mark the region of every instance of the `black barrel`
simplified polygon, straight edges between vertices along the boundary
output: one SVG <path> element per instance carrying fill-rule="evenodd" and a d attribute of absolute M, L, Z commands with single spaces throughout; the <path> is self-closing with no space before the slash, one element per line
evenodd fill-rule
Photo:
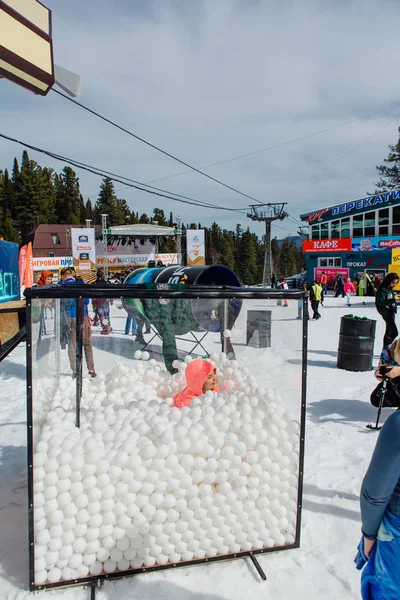
<path fill-rule="evenodd" d="M 367 371 L 372 369 L 376 321 L 368 319 L 357 319 L 342 317 L 339 338 L 339 343 L 337 361 L 337 368 L 352 371 Z"/>

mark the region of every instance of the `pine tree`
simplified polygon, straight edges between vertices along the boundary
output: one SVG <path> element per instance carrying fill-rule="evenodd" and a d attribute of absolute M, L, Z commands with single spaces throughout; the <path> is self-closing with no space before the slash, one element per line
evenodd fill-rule
<path fill-rule="evenodd" d="M 115 193 L 114 184 L 112 180 L 106 177 L 101 184 L 98 198 L 95 207 L 95 217 L 97 223 L 101 223 L 101 214 L 108 214 L 107 221 L 109 226 L 119 225 L 118 220 L 117 198 Z"/>
<path fill-rule="evenodd" d="M 297 268 L 298 253 L 295 245 L 290 239 L 290 235 L 283 240 L 280 252 L 280 273 L 277 275 L 287 277 L 298 273 Z"/>
<path fill-rule="evenodd" d="M 130 222 L 131 212 L 127 203 L 126 199 L 116 199 L 116 214 L 115 216 L 117 225 L 124 225 Z"/>
<path fill-rule="evenodd" d="M 96 224 L 95 223 L 95 219 L 94 212 L 90 198 L 88 198 L 88 199 L 85 206 L 85 220 L 87 219 L 92 221 L 92 225 Z"/>
<path fill-rule="evenodd" d="M 16 179 L 15 210 L 15 220 L 22 239 L 23 240 L 27 234 L 41 223 L 51 223 L 56 222 L 55 206 L 56 202 L 55 196 L 53 170 L 41 167 L 34 161 L 30 160 L 25 150 L 22 157 L 21 169 L 19 175 Z"/>
<path fill-rule="evenodd" d="M 275 278 L 277 278 L 281 275 L 280 258 L 281 250 L 276 237 L 271 240 L 271 246 L 272 268 L 272 272 L 275 276 Z"/>
<path fill-rule="evenodd" d="M 376 193 L 379 193 L 396 189 L 400 189 L 400 126 L 398 129 L 398 140 L 396 145 L 389 145 L 390 151 L 387 158 L 384 159 L 385 165 L 377 166 L 376 168 L 380 176 L 379 182 L 375 183 L 376 187 Z"/>
<path fill-rule="evenodd" d="M 73 224 L 77 225 L 82 223 L 82 217 L 85 211 L 83 201 L 80 192 L 79 178 L 71 167 L 66 166 L 59 175 L 55 175 L 56 205 L 56 210 L 58 223 Z"/>
<path fill-rule="evenodd" d="M 257 247 L 254 234 L 251 233 L 248 227 L 245 232 L 241 235 L 236 260 L 236 273 L 241 281 L 242 284 L 253 285 L 257 282 L 258 265 L 257 264 Z"/>
<path fill-rule="evenodd" d="M 153 216 L 152 221 L 157 221 L 159 226 L 168 226 L 168 223 L 165 217 L 164 211 L 163 210 L 158 208 L 154 208 L 153 211 Z"/>

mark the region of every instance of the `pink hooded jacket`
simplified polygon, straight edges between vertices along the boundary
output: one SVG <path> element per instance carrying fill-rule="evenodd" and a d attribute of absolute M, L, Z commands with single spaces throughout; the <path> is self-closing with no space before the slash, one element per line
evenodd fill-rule
<path fill-rule="evenodd" d="M 216 368 L 208 361 L 200 359 L 196 359 L 190 363 L 185 370 L 186 386 L 183 390 L 174 396 L 173 400 L 176 407 L 181 408 L 190 404 L 192 399 L 199 396 L 203 393 L 202 389 L 206 379 L 213 371 L 216 372 Z M 216 387 L 215 391 L 218 391 Z"/>

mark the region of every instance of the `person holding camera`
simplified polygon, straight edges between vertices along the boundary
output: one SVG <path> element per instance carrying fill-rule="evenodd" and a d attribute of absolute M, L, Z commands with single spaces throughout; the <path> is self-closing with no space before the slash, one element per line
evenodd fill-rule
<path fill-rule="evenodd" d="M 383 379 L 387 378 L 384 402 L 383 407 L 400 407 L 400 337 L 387 347 L 382 350 L 378 366 L 374 374 L 380 383 L 374 390 L 371 395 L 370 400 L 374 407 L 378 407 L 379 405 Z"/>
<path fill-rule="evenodd" d="M 358 569 L 363 568 L 361 579 L 361 595 L 364 600 L 380 599 L 393 600 L 400 598 L 400 459 L 400 411 L 396 411 L 388 417 L 382 428 L 369 466 L 362 483 L 360 498 L 360 503 L 362 527 L 362 536 L 355 561 Z"/>
<path fill-rule="evenodd" d="M 385 334 L 383 340 L 383 349 L 388 346 L 396 339 L 398 332 L 395 321 L 395 316 L 397 312 L 397 305 L 396 301 L 397 297 L 397 293 L 393 289 L 399 282 L 399 276 L 395 273 L 388 273 L 383 280 L 378 289 L 376 294 L 375 301 L 376 308 L 378 312 L 384 320 L 386 324 Z"/>

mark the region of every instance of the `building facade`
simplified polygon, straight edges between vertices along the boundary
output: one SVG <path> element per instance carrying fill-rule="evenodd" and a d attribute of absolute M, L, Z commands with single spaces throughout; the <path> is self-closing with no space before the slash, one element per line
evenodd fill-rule
<path fill-rule="evenodd" d="M 328 286 L 332 287 L 333 280 L 338 273 L 350 278 L 363 277 L 366 273 L 373 281 L 376 277 L 382 279 L 389 270 L 393 270 L 392 250 L 400 247 L 400 189 L 325 208 L 300 215 L 301 220 L 308 224 L 308 239 L 303 242 L 303 251 L 305 255 L 308 280 L 319 279 L 323 270 L 328 276 Z"/>

